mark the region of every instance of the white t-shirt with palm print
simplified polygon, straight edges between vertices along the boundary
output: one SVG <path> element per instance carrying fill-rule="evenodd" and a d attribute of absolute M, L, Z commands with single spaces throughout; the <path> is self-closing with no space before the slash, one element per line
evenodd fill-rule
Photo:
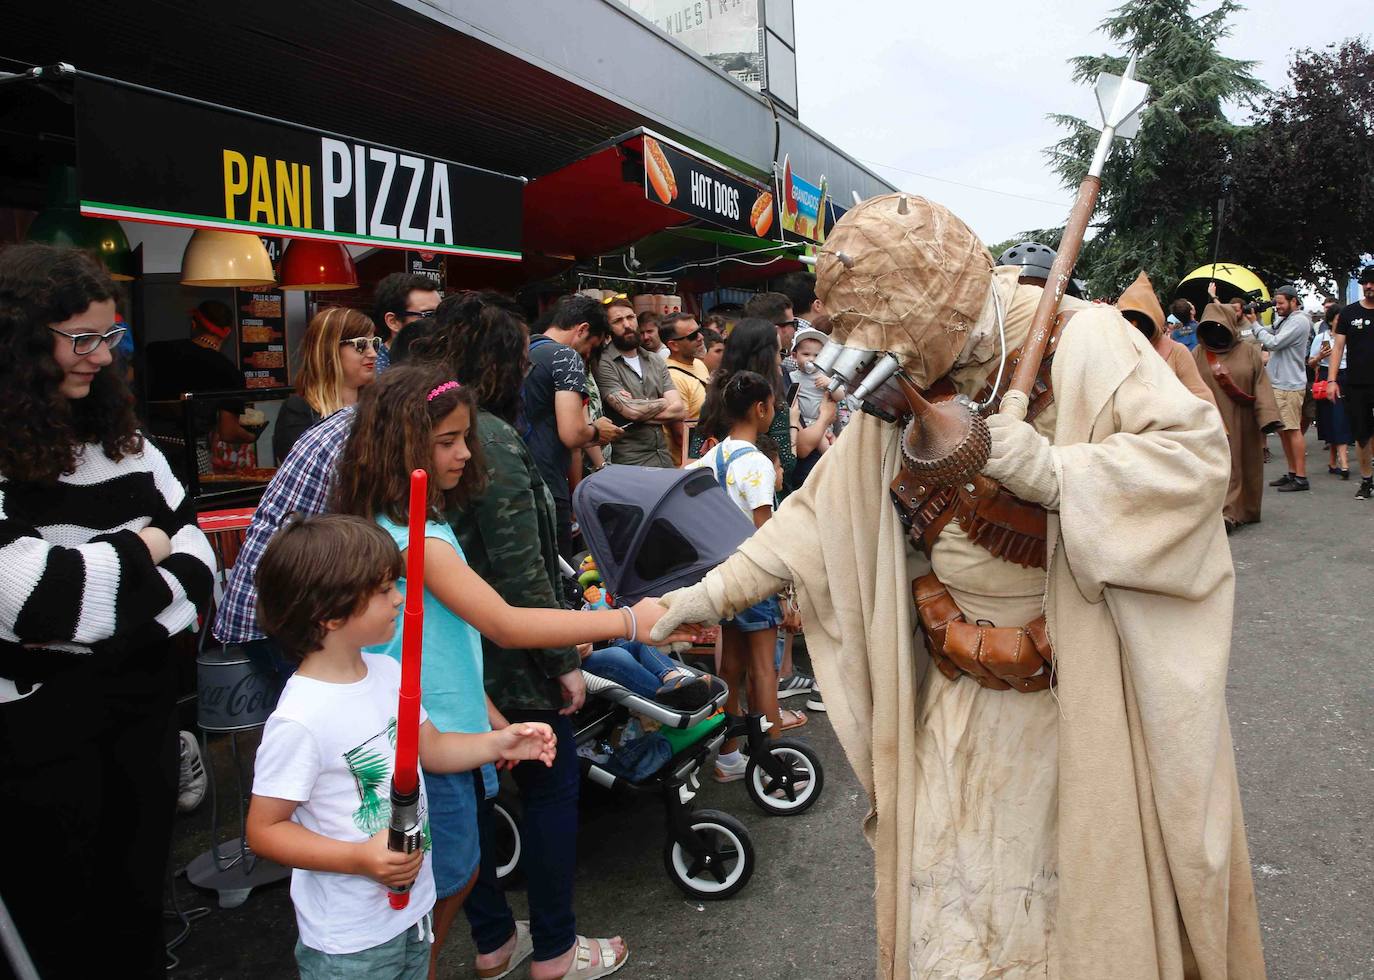
<path fill-rule="evenodd" d="M 701 458 L 689 464 L 688 468 L 707 468 L 714 473 L 721 459 L 730 460 L 727 468 L 725 488 L 732 501 L 751 519 L 755 509 L 764 506 L 773 507 L 775 500 L 776 475 L 773 464 L 766 455 L 744 440 L 727 438 Z"/>
<path fill-rule="evenodd" d="M 351 684 L 337 684 L 295 675 L 287 681 L 276 708 L 267 722 L 256 758 L 253 791 L 255 795 L 299 802 L 292 819 L 310 831 L 335 840 L 361 843 L 388 826 L 401 667 L 388 656 L 363 654 L 368 676 Z M 329 954 L 358 952 L 385 943 L 416 924 L 432 910 L 436 895 L 431 863 L 427 800 L 420 780 L 420 809 L 426 853 L 420 873 L 412 886 L 408 907 L 401 911 L 391 909 L 386 888 L 369 877 L 293 869 L 291 887 L 301 940 L 308 947 Z"/>

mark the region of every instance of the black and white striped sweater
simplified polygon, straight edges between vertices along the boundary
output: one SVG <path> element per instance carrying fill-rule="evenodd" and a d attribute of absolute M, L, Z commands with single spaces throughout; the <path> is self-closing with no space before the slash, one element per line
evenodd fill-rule
<path fill-rule="evenodd" d="M 91 656 L 109 655 L 159 642 L 191 626 L 211 594 L 214 560 L 210 545 L 198 526 L 185 491 L 156 447 L 146 441 L 142 451 L 111 462 L 98 444 L 82 447 L 75 471 L 53 483 L 14 483 L 0 475 L 0 703 L 27 695 L 55 672 L 70 669 Z M 172 554 L 157 566 L 137 532 L 151 525 L 163 530 L 171 540 Z"/>

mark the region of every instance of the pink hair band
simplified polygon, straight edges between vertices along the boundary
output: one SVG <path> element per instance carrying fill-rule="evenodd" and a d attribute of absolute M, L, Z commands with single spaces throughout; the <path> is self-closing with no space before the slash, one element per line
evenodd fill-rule
<path fill-rule="evenodd" d="M 439 385 L 430 391 L 427 397 L 427 402 L 431 402 L 437 397 L 449 390 L 462 388 L 460 383 L 455 380 L 451 380 Z"/>

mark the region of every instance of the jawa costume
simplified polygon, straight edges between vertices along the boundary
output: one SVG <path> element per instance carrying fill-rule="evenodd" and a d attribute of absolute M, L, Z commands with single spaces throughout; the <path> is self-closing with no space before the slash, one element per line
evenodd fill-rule
<path fill-rule="evenodd" d="M 933 491 L 904 470 L 900 427 L 871 414 L 858 416 L 806 482 L 739 551 L 695 586 L 669 594 L 657 636 L 679 623 L 715 621 L 795 583 L 812 659 L 831 720 L 871 801 L 864 831 L 875 850 L 879 978 L 1262 978 L 1264 966 L 1224 697 L 1234 588 L 1232 562 L 1219 514 L 1229 461 L 1217 412 L 1190 393 L 1114 309 L 1066 299 L 1053 355 L 1032 397 L 1027 423 L 992 415 L 992 456 L 976 484 Z M 875 350 L 894 353 L 911 383 L 937 397 L 943 387 L 976 397 L 997 374 L 1003 352 L 997 322 L 1004 318 L 1007 350 L 1023 344 L 1041 288 L 1016 284 L 1018 268 L 994 269 L 984 245 L 951 212 L 926 200 L 889 195 L 858 204 L 838 222 L 817 259 L 817 286 L 844 350 L 821 358 L 862 393 L 866 385 L 839 370 Z M 872 411 L 900 416 L 885 386 L 864 403 Z"/>
<path fill-rule="evenodd" d="M 1280 428 L 1281 422 L 1271 383 L 1263 363 L 1260 348 L 1255 344 L 1242 342 L 1235 312 L 1230 305 L 1211 303 L 1205 309 L 1198 327 L 1199 344 L 1193 353 L 1200 373 L 1213 392 L 1227 432 L 1230 447 L 1231 475 L 1223 513 L 1227 528 L 1260 521 L 1263 486 L 1263 465 L 1264 435 Z"/>
<path fill-rule="evenodd" d="M 1143 271 L 1122 294 L 1115 305 L 1124 318 L 1138 328 L 1182 383 L 1192 394 L 1216 406 L 1216 399 L 1211 389 L 1203 381 L 1192 353 L 1185 345 L 1171 338 L 1167 329 L 1165 315 L 1147 275 Z"/>

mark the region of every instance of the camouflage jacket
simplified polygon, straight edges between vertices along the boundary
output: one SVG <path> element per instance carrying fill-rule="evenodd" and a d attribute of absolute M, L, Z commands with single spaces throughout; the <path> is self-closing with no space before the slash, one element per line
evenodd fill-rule
<path fill-rule="evenodd" d="M 465 508 L 452 510 L 447 516 L 470 565 L 509 605 L 531 608 L 560 608 L 554 503 L 523 440 L 511 425 L 486 411 L 480 411 L 476 426 L 488 473 L 489 485 L 484 495 Z M 574 648 L 505 650 L 483 637 L 485 689 L 500 710 L 545 710 L 563 707 L 558 676 L 581 665 Z"/>

